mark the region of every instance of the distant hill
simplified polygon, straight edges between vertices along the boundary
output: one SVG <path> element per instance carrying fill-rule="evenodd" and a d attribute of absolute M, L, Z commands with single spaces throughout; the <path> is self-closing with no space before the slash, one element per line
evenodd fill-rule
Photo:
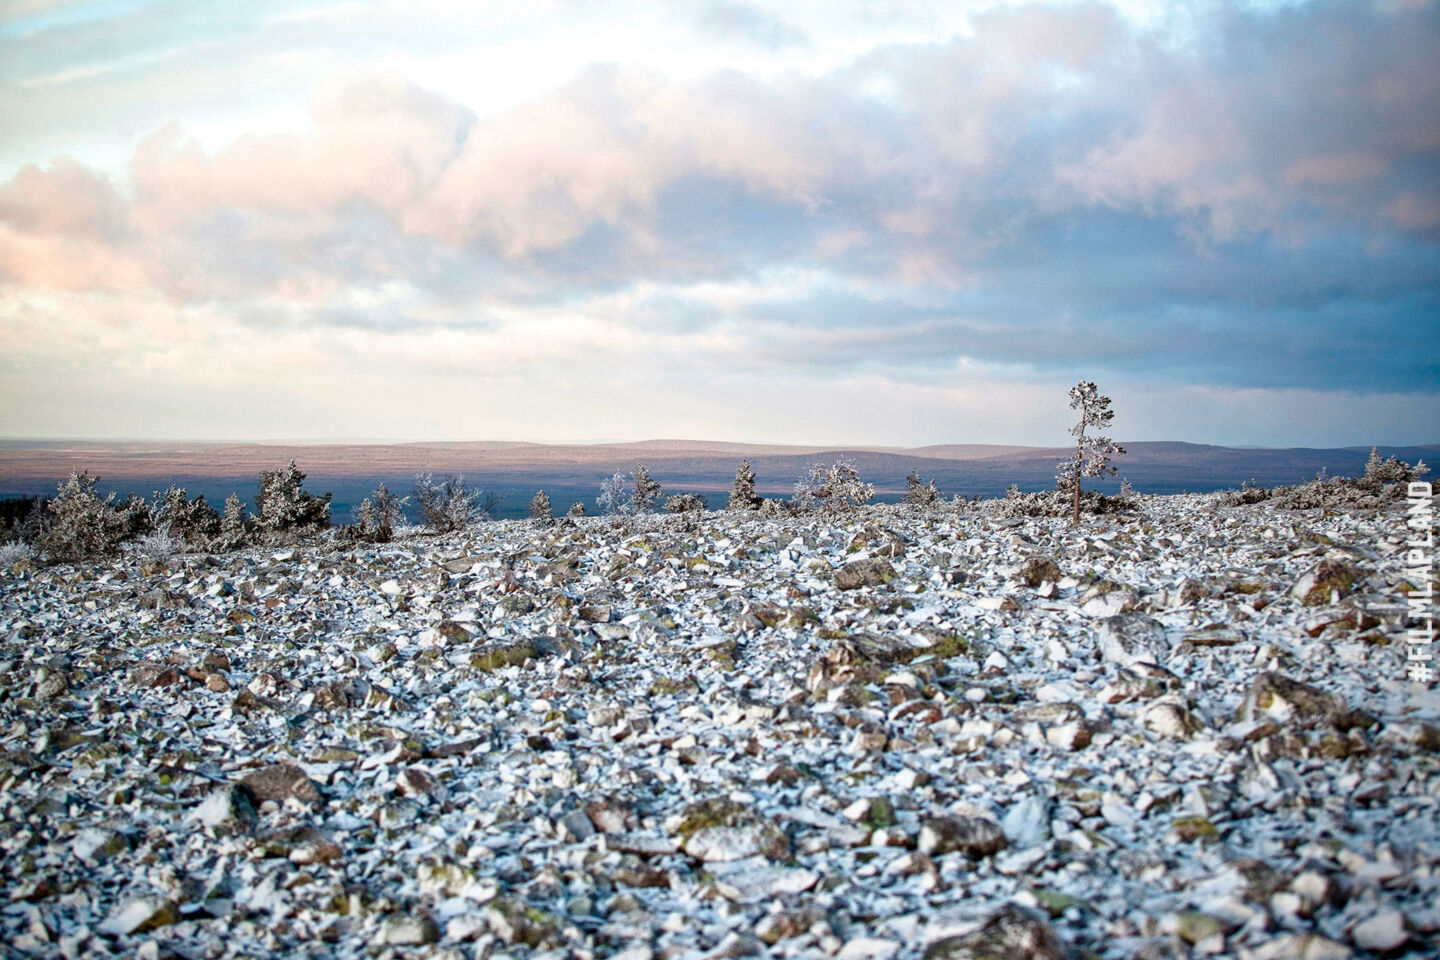
<path fill-rule="evenodd" d="M 104 490 L 148 496 L 174 482 L 217 503 L 231 492 L 252 500 L 259 471 L 283 466 L 292 457 L 309 476 L 307 489 L 333 492 L 336 521 L 348 522 L 353 507 L 381 480 L 398 492 L 408 492 L 415 472 L 464 473 L 469 481 L 505 494 L 501 515 L 520 516 L 534 491 L 544 487 L 559 511 L 578 498 L 591 507 L 602 478 L 643 461 L 668 492 L 706 493 L 713 507 L 722 504 L 740 459 L 749 458 L 765 496 L 789 496 L 796 478 L 813 462 L 851 456 L 863 478 L 876 484 L 882 499 L 895 500 L 904 490 L 904 477 L 913 469 L 935 482 L 944 495 L 996 496 L 1013 483 L 1028 491 L 1052 486 L 1057 462 L 1069 448 L 966 444 L 899 448 L 806 446 L 677 440 L 595 444 L 546 444 L 523 442 L 314 443 L 186 443 L 131 441 L 4 440 L 0 442 L 0 496 L 50 494 L 69 472 L 88 469 Z M 1121 473 L 1141 493 L 1222 490 L 1250 480 L 1262 486 L 1306 481 L 1322 470 L 1332 475 L 1362 474 L 1370 448 L 1241 448 L 1165 441 L 1123 443 L 1129 454 L 1114 459 Z M 1440 444 L 1381 448 L 1382 455 L 1440 463 Z M 1101 490 L 1118 487 L 1119 477 L 1095 485 Z"/>

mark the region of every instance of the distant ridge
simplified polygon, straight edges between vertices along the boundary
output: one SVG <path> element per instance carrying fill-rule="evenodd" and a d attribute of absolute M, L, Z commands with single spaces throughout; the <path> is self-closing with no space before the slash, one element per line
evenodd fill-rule
<path fill-rule="evenodd" d="M 814 462 L 830 462 L 842 455 L 853 459 L 862 477 L 875 485 L 881 499 L 895 500 L 905 490 L 905 476 L 914 470 L 935 483 L 945 497 L 998 496 L 1012 483 L 1027 491 L 1052 488 L 1057 462 L 1071 452 L 1069 447 L 973 444 L 928 445 L 914 448 L 775 444 L 669 439 L 597 444 L 550 444 L 522 441 L 483 441 L 315 444 L 0 439 L 0 496 L 49 495 L 71 471 L 89 470 L 103 491 L 150 496 L 174 482 L 217 503 L 233 492 L 252 500 L 258 474 L 294 458 L 307 475 L 310 490 L 334 493 L 334 518 L 348 523 L 355 507 L 382 480 L 394 491 L 408 492 L 415 472 L 463 473 L 470 482 L 504 495 L 501 516 L 520 516 L 536 489 L 545 489 L 555 502 L 583 500 L 591 510 L 601 479 L 643 461 L 668 493 L 685 491 L 708 496 L 712 506 L 722 505 L 740 459 L 748 459 L 757 476 L 757 490 L 766 497 L 789 497 L 796 479 Z M 1304 482 L 1322 471 L 1332 475 L 1361 475 L 1370 448 L 1240 448 L 1175 441 L 1121 441 L 1129 453 L 1113 462 L 1139 493 L 1197 492 L 1236 487 L 1247 481 L 1263 486 Z M 1381 448 L 1382 455 L 1440 465 L 1440 444 Z M 1120 477 L 1093 482 L 1095 488 L 1114 491 Z"/>

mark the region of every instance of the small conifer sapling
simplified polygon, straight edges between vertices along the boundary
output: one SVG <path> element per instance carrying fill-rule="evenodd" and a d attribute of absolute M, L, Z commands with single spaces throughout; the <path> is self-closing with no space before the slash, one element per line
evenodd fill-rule
<path fill-rule="evenodd" d="M 747 459 L 743 459 L 738 467 L 727 505 L 728 509 L 735 510 L 756 510 L 760 508 L 762 498 L 756 494 L 754 485 L 756 476 Z"/>
<path fill-rule="evenodd" d="M 1069 407 L 1080 412 L 1080 419 L 1068 432 L 1078 440 L 1073 457 L 1061 462 L 1059 478 L 1073 498 L 1073 523 L 1078 525 L 1080 516 L 1081 478 L 1113 475 L 1119 471 L 1108 462 L 1111 455 L 1123 455 L 1125 450 L 1112 440 L 1093 431 L 1109 429 L 1115 414 L 1110 408 L 1111 399 L 1099 394 L 1094 382 L 1081 381 L 1069 391 Z"/>

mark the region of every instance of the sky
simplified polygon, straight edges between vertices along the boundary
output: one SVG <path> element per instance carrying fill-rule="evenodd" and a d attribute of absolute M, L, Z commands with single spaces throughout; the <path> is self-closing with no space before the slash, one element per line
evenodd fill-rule
<path fill-rule="evenodd" d="M 1116 438 L 1286 447 L 1440 442 L 1440 4 L 1431 0 L 1348 2 L 889 2 L 885 0 L 590 0 L 195 3 L 191 0 L 0 0 L 0 436 L 56 438 L 510 440 L 573 442 L 675 438 L 830 444 L 1067 443 L 1069 386 L 1090 379 L 1114 400 Z"/>

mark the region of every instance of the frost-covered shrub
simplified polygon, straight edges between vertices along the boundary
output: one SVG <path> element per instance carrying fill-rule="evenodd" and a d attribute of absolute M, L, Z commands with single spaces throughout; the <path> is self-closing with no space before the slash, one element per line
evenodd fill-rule
<path fill-rule="evenodd" d="M 217 538 L 220 532 L 220 515 L 207 501 L 203 494 L 197 495 L 193 500 L 188 498 L 185 489 L 172 484 L 166 491 L 156 493 L 152 515 L 155 532 L 164 531 L 164 536 L 179 539 L 185 546 L 206 548 Z"/>
<path fill-rule="evenodd" d="M 1328 509 L 1381 509 L 1405 496 L 1408 483 L 1425 475 L 1429 470 L 1421 460 L 1411 467 L 1395 457 L 1382 460 L 1373 447 L 1365 474 L 1360 478 L 1331 477 L 1322 469 L 1313 480 L 1301 484 L 1277 486 L 1271 489 L 1263 489 L 1247 483 L 1238 490 L 1221 492 L 1215 499 L 1221 506 L 1232 507 L 1264 502 L 1277 509 L 1295 510 Z"/>
<path fill-rule="evenodd" d="M 50 562 L 80 561 L 114 555 L 127 533 L 127 517 L 115 504 L 113 494 L 102 500 L 95 492 L 96 479 L 85 471 L 73 474 L 58 486 L 57 496 L 48 501 L 39 542 L 40 548 Z"/>
<path fill-rule="evenodd" d="M 1221 492 L 1218 496 L 1219 502 L 1224 506 L 1242 506 L 1262 502 L 1271 498 L 1272 490 L 1256 487 L 1252 481 L 1244 481 L 1238 490 Z"/>
<path fill-rule="evenodd" d="M 566 515 L 570 517 L 585 517 L 587 512 L 583 501 L 576 501 L 567 510 Z"/>
<path fill-rule="evenodd" d="M 172 534 L 164 525 L 138 538 L 133 545 L 134 553 L 146 560 L 162 562 L 185 551 L 187 541 Z"/>
<path fill-rule="evenodd" d="M 762 498 L 756 493 L 754 485 L 756 477 L 747 459 L 743 459 L 739 465 L 728 501 L 727 508 L 731 510 L 757 510 L 761 507 Z"/>
<path fill-rule="evenodd" d="M 456 474 L 437 482 L 429 472 L 416 475 L 413 494 L 417 507 L 426 524 L 434 531 L 442 533 L 462 529 L 489 512 L 498 501 L 499 497 L 487 496 L 483 488 L 472 488 L 467 485 L 462 474 Z"/>
<path fill-rule="evenodd" d="M 683 493 L 670 496 L 666 499 L 664 508 L 666 512 L 678 514 L 702 512 L 707 508 L 704 499 L 696 495 L 688 493 Z"/>
<path fill-rule="evenodd" d="M 859 507 L 874 497 L 874 485 L 863 482 L 856 471 L 853 460 L 841 458 L 829 466 L 818 463 L 812 464 L 808 473 L 796 481 L 792 501 L 799 510 L 807 510 L 819 506 L 826 511 L 837 512 Z"/>
<path fill-rule="evenodd" d="M 661 485 L 649 476 L 647 468 L 642 464 L 638 464 L 628 479 L 623 472 L 618 472 L 603 481 L 597 499 L 597 506 L 606 513 L 626 516 L 644 512 L 662 501 L 663 493 Z"/>
<path fill-rule="evenodd" d="M 901 502 L 908 505 L 927 507 L 937 505 L 940 501 L 940 494 L 933 481 L 924 482 L 916 469 L 906 476 L 907 490 Z"/>
<path fill-rule="evenodd" d="M 634 485 L 634 501 L 636 513 L 643 513 L 660 503 L 663 499 L 663 492 L 660 484 L 649 476 L 648 471 L 644 464 L 637 464 L 632 474 L 632 478 Z"/>
<path fill-rule="evenodd" d="M 759 516 L 766 518 L 778 518 L 788 516 L 795 512 L 795 506 L 793 501 L 786 501 L 774 498 L 767 498 L 762 500 L 758 512 Z"/>
<path fill-rule="evenodd" d="M 233 492 L 225 502 L 220 524 L 219 534 L 213 546 L 216 550 L 235 550 L 250 541 L 252 524 L 245 512 L 245 505 Z"/>
<path fill-rule="evenodd" d="M 554 517 L 553 508 L 549 497 L 544 491 L 540 489 L 529 503 L 528 511 L 531 518 L 541 521 L 551 521 Z"/>
<path fill-rule="evenodd" d="M 0 572 L 9 572 L 18 562 L 29 560 L 33 560 L 35 556 L 35 550 L 30 544 L 23 540 L 13 540 L 0 545 Z"/>
<path fill-rule="evenodd" d="M 1061 478 L 1057 478 L 1057 487 L 1051 491 L 1022 492 L 1017 485 L 1011 484 L 1004 497 L 981 502 L 981 507 L 987 514 L 1004 519 L 1013 519 L 1037 517 L 1060 518 L 1073 515 L 1075 500 L 1073 489 Z M 1079 500 L 1081 513 L 1092 515 L 1102 515 L 1128 512 L 1134 509 L 1136 502 L 1117 497 L 1106 496 L 1096 491 L 1082 491 Z"/>
<path fill-rule="evenodd" d="M 369 498 L 363 499 L 356 512 L 355 534 L 361 539 L 377 543 L 389 542 L 393 538 L 395 529 L 404 522 L 403 507 L 409 500 L 391 493 L 382 481 Z"/>
<path fill-rule="evenodd" d="M 1421 477 L 1429 471 L 1423 460 L 1412 467 L 1394 456 L 1382 460 L 1376 447 L 1372 447 L 1364 476 L 1360 479 L 1364 482 L 1375 487 L 1390 485 L 1402 486 Z M 1404 497 L 1404 490 L 1400 489 L 1397 494 Z"/>
<path fill-rule="evenodd" d="M 597 500 L 597 507 L 607 514 L 626 515 L 634 513 L 634 503 L 628 487 L 628 479 L 624 473 L 619 471 L 602 481 Z"/>
<path fill-rule="evenodd" d="M 302 486 L 306 477 L 292 458 L 284 469 L 272 471 L 263 471 L 259 478 L 259 490 L 255 503 L 259 531 L 270 541 L 288 541 L 317 533 L 330 525 L 330 493 L 318 497 L 305 491 Z"/>

